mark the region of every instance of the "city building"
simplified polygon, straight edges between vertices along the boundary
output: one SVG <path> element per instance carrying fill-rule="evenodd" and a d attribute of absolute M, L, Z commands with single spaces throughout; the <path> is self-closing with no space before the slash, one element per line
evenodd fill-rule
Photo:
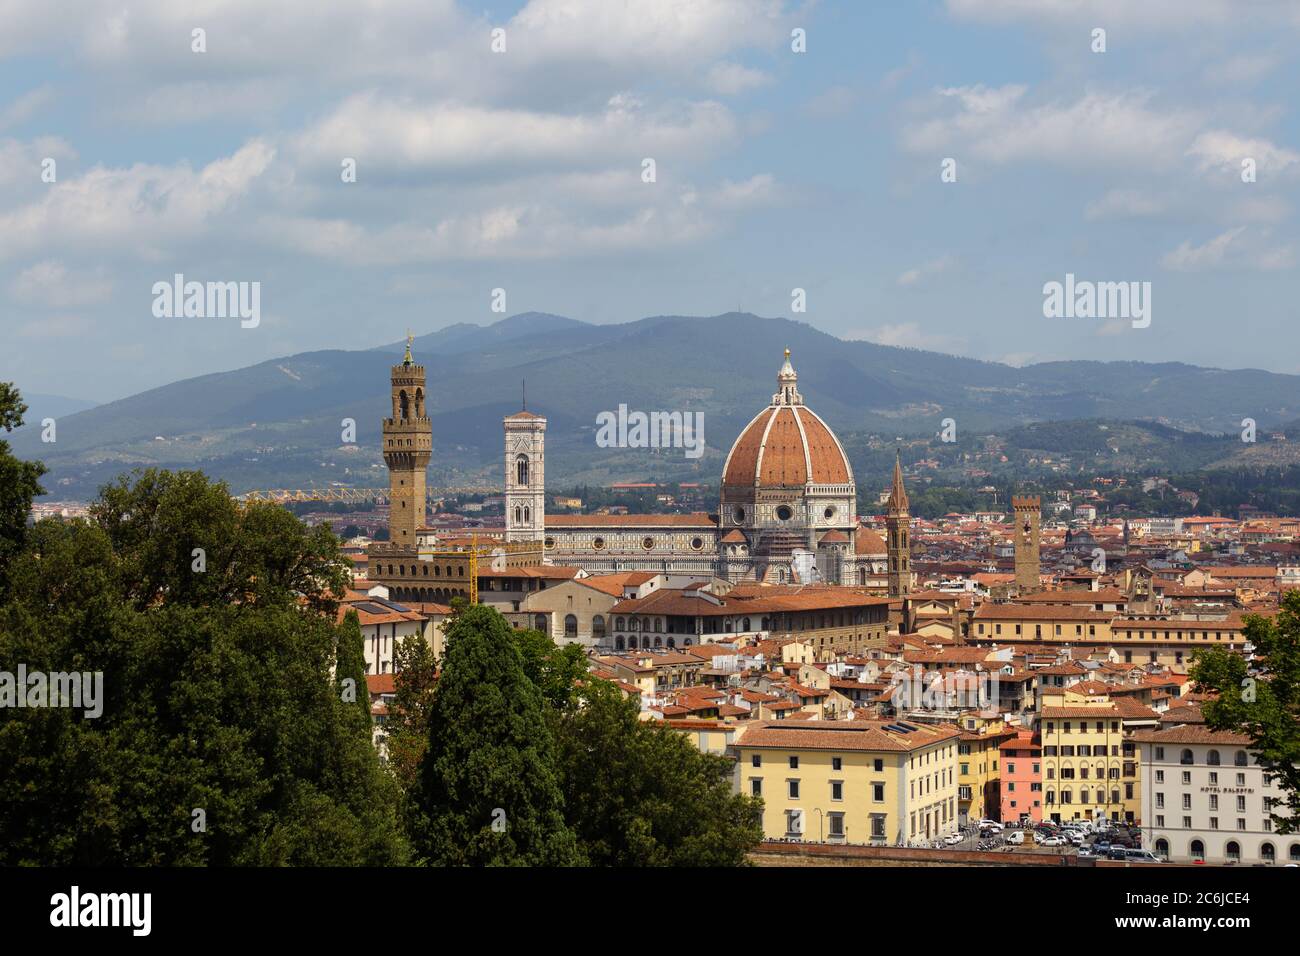
<path fill-rule="evenodd" d="M 763 829 L 766 839 L 890 844 L 931 842 L 957 830 L 957 729 L 950 726 L 922 726 L 898 721 L 852 720 L 761 722 L 747 729 L 736 745 L 741 792 L 764 798 Z"/>

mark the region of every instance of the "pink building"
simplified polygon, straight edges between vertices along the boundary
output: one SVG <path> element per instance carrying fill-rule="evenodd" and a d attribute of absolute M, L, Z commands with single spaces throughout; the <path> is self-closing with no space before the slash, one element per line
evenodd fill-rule
<path fill-rule="evenodd" d="M 1021 731 L 1017 736 L 1002 743 L 1000 749 L 1001 797 L 1001 822 L 1013 824 L 1023 822 L 1037 823 L 1042 821 L 1042 793 L 1041 744 L 1039 738 L 1031 732 Z"/>

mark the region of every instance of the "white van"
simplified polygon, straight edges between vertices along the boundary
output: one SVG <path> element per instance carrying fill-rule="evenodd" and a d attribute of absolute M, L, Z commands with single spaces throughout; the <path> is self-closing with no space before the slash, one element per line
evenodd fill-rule
<path fill-rule="evenodd" d="M 1012 831 L 1005 839 L 1005 842 L 1010 845 L 1023 845 L 1025 841 L 1025 832 L 1022 830 Z"/>

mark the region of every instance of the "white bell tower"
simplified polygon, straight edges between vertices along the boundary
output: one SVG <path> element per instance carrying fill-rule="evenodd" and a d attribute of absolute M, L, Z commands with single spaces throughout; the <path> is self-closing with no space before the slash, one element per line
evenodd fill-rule
<path fill-rule="evenodd" d="M 504 419 L 505 457 L 505 510 L 507 542 L 538 541 L 543 540 L 545 527 L 544 440 L 547 419 L 524 409 Z"/>

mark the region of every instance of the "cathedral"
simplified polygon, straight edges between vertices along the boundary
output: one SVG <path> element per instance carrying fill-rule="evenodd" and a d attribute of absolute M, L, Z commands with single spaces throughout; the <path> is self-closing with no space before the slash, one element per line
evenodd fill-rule
<path fill-rule="evenodd" d="M 409 339 L 404 360 L 391 371 L 391 417 L 383 419 L 383 451 L 390 478 L 390 538 L 369 548 L 369 580 L 388 586 L 393 599 L 442 602 L 471 595 L 476 566 L 523 566 L 542 563 L 579 567 L 592 574 L 648 570 L 687 578 L 782 584 L 823 583 L 887 588 L 891 597 L 905 597 L 911 587 L 908 500 L 897 461 L 887 516 L 887 546 L 874 531 L 859 525 L 856 510 L 856 487 L 850 462 L 834 432 L 802 399 L 788 349 L 777 377 L 777 391 L 738 435 L 724 463 L 717 513 L 626 515 L 546 515 L 545 510 L 545 416 L 524 409 L 503 419 L 505 542 L 487 537 L 477 544 L 443 549 L 425 520 L 426 475 L 432 448 L 431 420 L 426 413 L 425 369 L 413 361 Z"/>
<path fill-rule="evenodd" d="M 804 402 L 787 349 L 771 402 L 757 413 L 734 442 L 723 466 L 718 513 L 639 515 L 546 515 L 544 477 L 545 418 L 525 410 L 504 418 L 506 539 L 511 542 L 541 541 L 547 563 L 581 567 L 593 574 L 635 570 L 698 577 L 718 577 L 732 582 L 874 584 L 879 571 L 880 536 L 859 525 L 856 512 L 856 487 L 850 462 L 834 431 Z M 889 553 L 892 558 L 906 548 L 906 498 L 897 469 L 892 505 L 901 505 L 902 529 Z M 891 592 L 902 587 L 896 578 L 911 577 L 907 572 L 890 578 Z"/>

